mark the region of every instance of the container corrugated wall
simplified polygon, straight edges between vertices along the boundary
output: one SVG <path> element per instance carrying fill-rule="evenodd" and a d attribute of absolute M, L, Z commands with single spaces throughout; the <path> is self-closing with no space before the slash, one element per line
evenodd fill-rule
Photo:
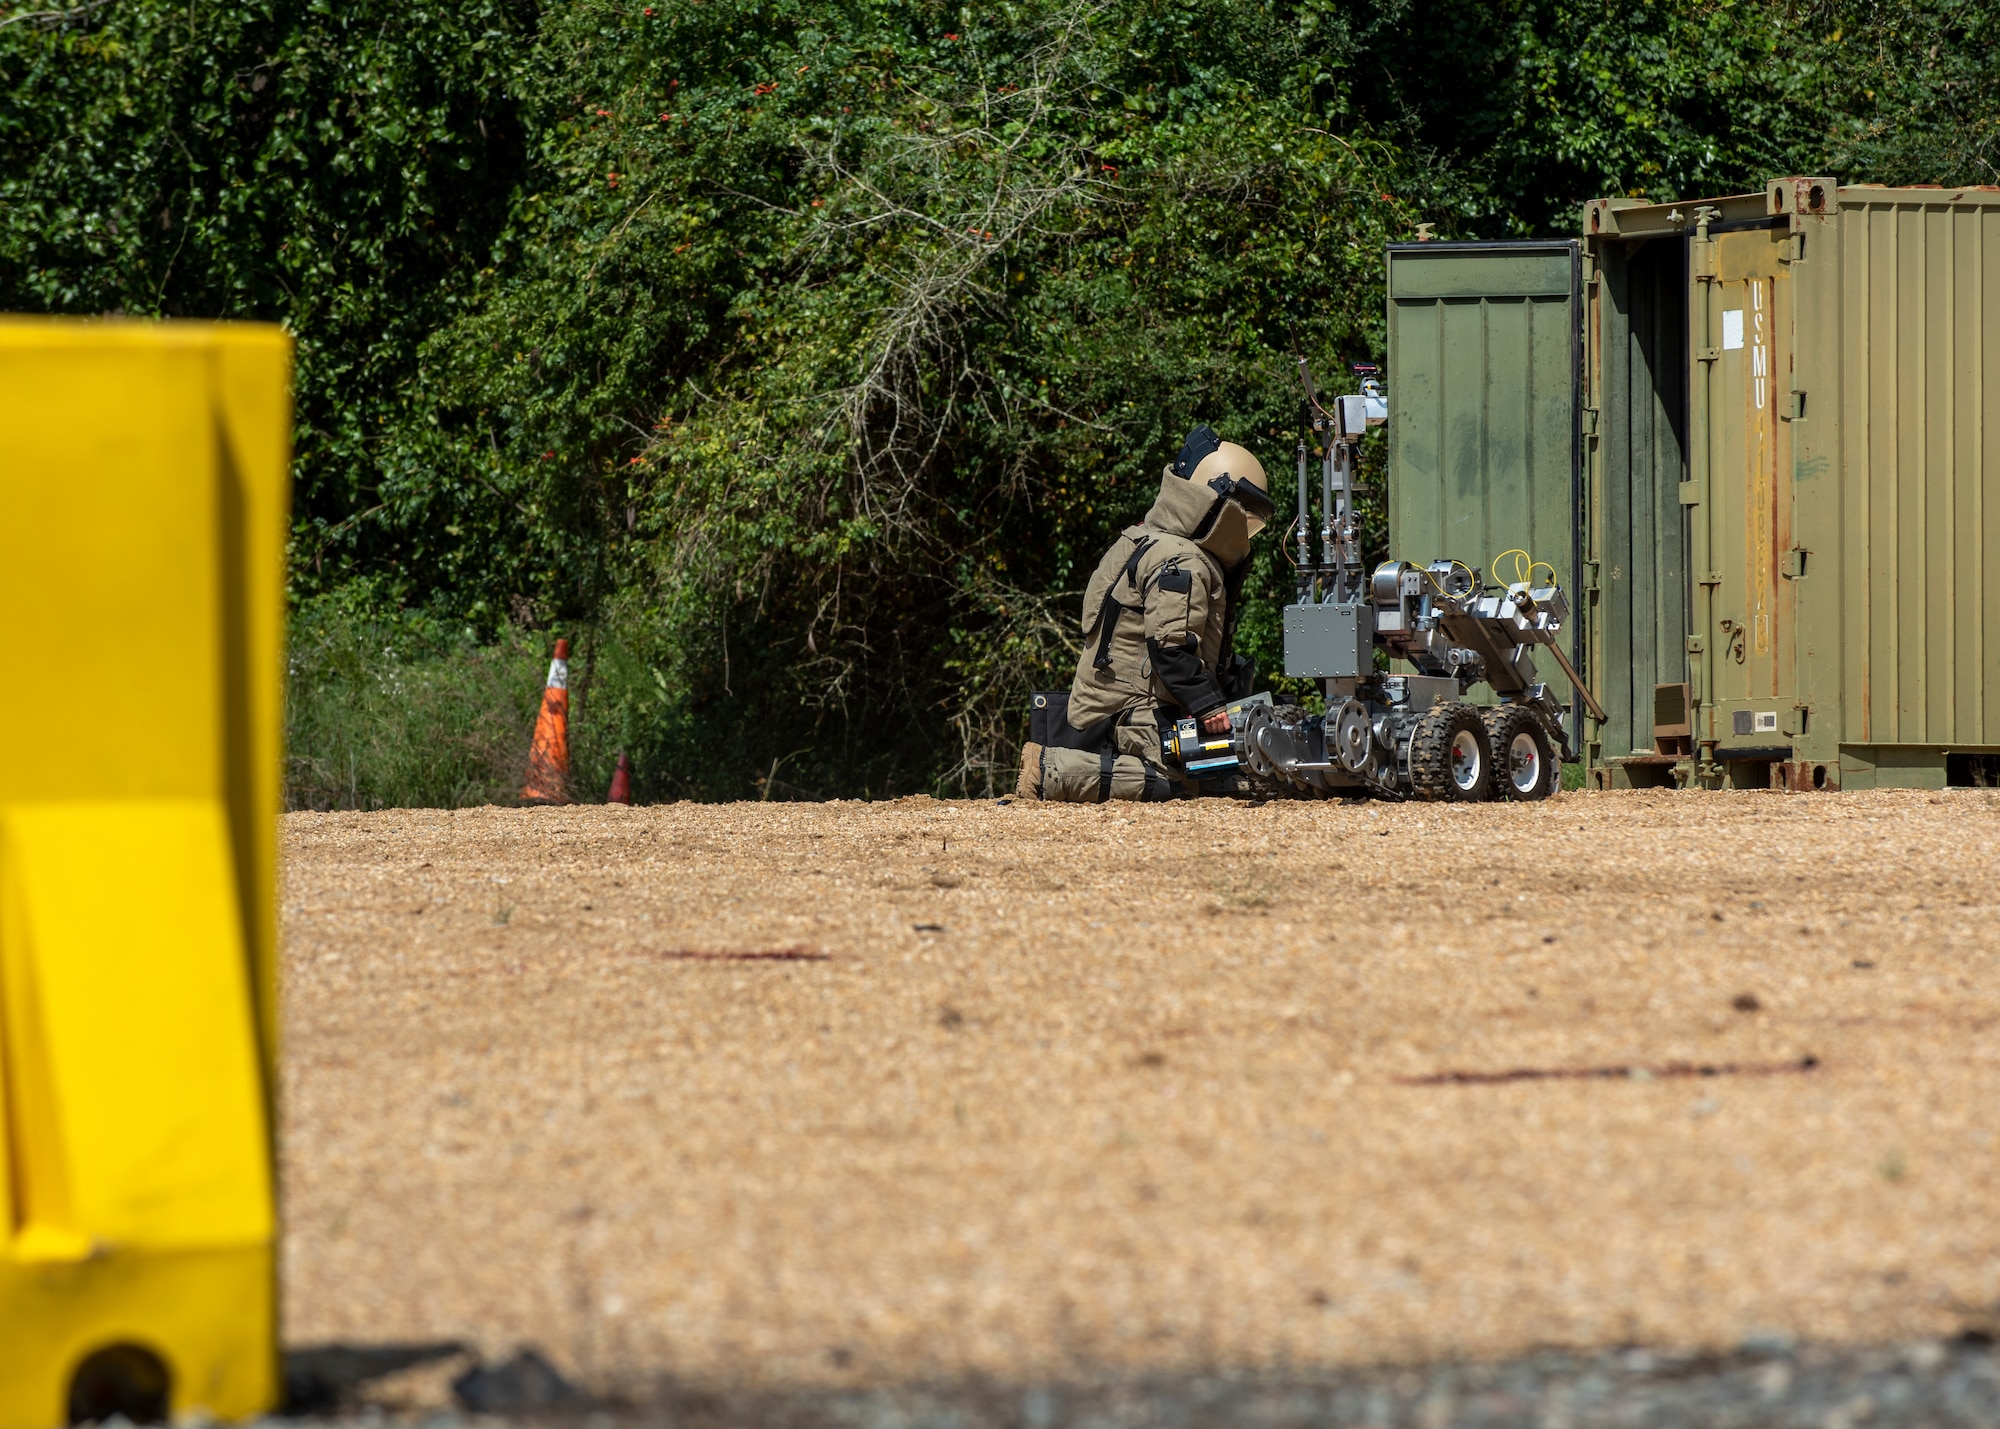
<path fill-rule="evenodd" d="M 1837 292 L 1823 296 L 1819 315 L 1837 360 L 1831 392 L 1839 472 L 1840 742 L 1857 747 L 1854 770 L 1898 762 L 1887 746 L 2000 746 L 2000 573 L 1990 568 L 2000 551 L 2000 191 L 1849 188 L 1837 190 Z"/>
<path fill-rule="evenodd" d="M 1421 563 L 1449 557 L 1483 569 L 1491 579 L 1512 575 L 1490 570 L 1497 553 L 1519 547 L 1556 567 L 1565 583 L 1573 577 L 1577 555 L 1576 418 L 1577 322 L 1576 243 L 1394 244 L 1388 257 L 1389 517 L 1391 556 Z"/>

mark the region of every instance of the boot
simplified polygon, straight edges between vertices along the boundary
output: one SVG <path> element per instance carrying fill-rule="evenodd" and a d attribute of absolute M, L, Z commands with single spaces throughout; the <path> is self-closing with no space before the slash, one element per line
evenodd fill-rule
<path fill-rule="evenodd" d="M 1024 745 L 1022 753 L 1022 767 L 1016 790 L 1016 797 L 1026 800 L 1040 800 L 1042 781 L 1042 748 L 1039 744 L 1030 742 Z"/>

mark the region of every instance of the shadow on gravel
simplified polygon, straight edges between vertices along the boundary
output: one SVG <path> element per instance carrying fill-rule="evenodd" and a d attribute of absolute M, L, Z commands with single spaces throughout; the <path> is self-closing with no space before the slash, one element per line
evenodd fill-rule
<path fill-rule="evenodd" d="M 368 1384 L 408 1369 L 467 1353 L 467 1347 L 454 1341 L 419 1345 L 390 1345 L 355 1347 L 335 1344 L 287 1351 L 283 1359 L 286 1413 L 297 1415 L 327 1414 L 355 1405 Z"/>
<path fill-rule="evenodd" d="M 1721 1355 L 1680 1355 L 1633 1349 L 1590 1355 L 1544 1353 L 1495 1364 L 1451 1364 L 1286 1374 L 1191 1374 L 1024 1385 L 985 1382 L 789 1392 L 698 1388 L 666 1382 L 634 1402 L 588 1402 L 530 1349 L 493 1368 L 476 1366 L 455 1381 L 459 1408 L 427 1415 L 425 1429 L 447 1429 L 460 1413 L 605 1429 L 660 1425 L 702 1429 L 1161 1429 L 1298 1429 L 1339 1426 L 1427 1429 L 1598 1429 L 1885 1429 L 2000 1425 L 2000 1365 L 1986 1336 L 1972 1335 L 1959 1340 L 1873 1348 L 1794 1346 L 1774 1339 Z M 337 1348 L 296 1352 L 287 1363 L 358 1365 L 361 1354 L 409 1355 L 417 1350 L 359 1351 Z M 341 1405 L 348 1411 L 365 1402 L 355 1381 Z M 340 1419 L 342 1411 L 317 1410 L 311 1417 Z M 455 1347 L 425 1347 L 439 1355 L 463 1352 Z"/>

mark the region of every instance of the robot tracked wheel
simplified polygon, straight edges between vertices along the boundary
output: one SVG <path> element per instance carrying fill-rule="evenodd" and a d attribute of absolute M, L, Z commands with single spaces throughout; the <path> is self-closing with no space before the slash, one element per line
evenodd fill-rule
<path fill-rule="evenodd" d="M 1352 772 L 1361 772 L 1370 761 L 1374 736 L 1371 716 L 1361 701 L 1350 697 L 1342 703 L 1332 721 L 1336 756 L 1342 767 Z"/>

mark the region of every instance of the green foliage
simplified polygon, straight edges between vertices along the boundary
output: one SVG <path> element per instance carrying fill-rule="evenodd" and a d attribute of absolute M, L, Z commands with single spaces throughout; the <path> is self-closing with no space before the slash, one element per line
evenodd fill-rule
<path fill-rule="evenodd" d="M 1292 469 L 1295 346 L 1326 370 L 1380 353 L 1382 245 L 1433 221 L 1445 236 L 1570 231 L 1587 196 L 1742 191 L 1781 171 L 1891 181 L 1994 182 L 2000 142 L 1995 10 L 1971 0 L 1657 0 L 1636 4 L 1310 0 L 1042 0 L 964 9 L 930 0 L 718 0 L 673 4 L 443 0 L 421 6 L 90 0 L 79 9 L 0 16 L 0 306 L 33 310 L 279 319 L 300 338 L 293 715 L 295 798 L 324 804 L 503 797 L 514 786 L 551 628 L 576 639 L 578 786 L 593 789 L 628 748 L 646 798 L 1004 786 L 1028 689 L 1067 681 L 1080 585 L 1111 534 L 1143 512 L 1161 466 L 1196 419 L 1258 449 L 1281 491 Z M 1290 570 L 1275 530 L 1257 559 L 1242 644 L 1270 669 Z"/>
<path fill-rule="evenodd" d="M 534 37 L 534 6 L 482 0 L 427 6 L 350 3 L 113 3 L 87 4 L 65 24 L 19 10 L 0 35 L 0 306 L 19 310 L 280 320 L 298 335 L 295 570 L 303 590 L 322 590 L 363 572 L 392 604 L 450 589 L 459 608 L 512 587 L 506 572 L 546 538 L 483 487 L 453 488 L 415 476 L 409 403 L 420 344 L 473 298 L 477 274 L 515 203 L 527 156 L 509 78 Z"/>
<path fill-rule="evenodd" d="M 663 676 L 708 740 L 791 761 L 815 787 L 878 787 L 913 764 L 983 787 L 999 778 L 1011 744 L 994 714 L 1018 712 L 1031 680 L 1066 680 L 1073 594 L 1115 529 L 1137 518 L 1192 412 L 1282 453 L 1296 400 L 1287 352 L 1295 337 L 1317 354 L 1373 350 L 1381 242 L 1409 231 L 1412 210 L 1385 186 L 1398 155 L 1363 133 L 1333 136 L 1328 81 L 1296 31 L 1266 20 L 1214 66 L 1189 62 L 1228 11 L 1047 12 L 992 31 L 916 6 L 800 7 L 715 3 L 645 17 L 626 8 L 578 4 L 545 22 L 529 103 L 557 120 L 540 135 L 542 168 L 563 179 L 516 214 L 514 279 L 427 349 L 440 420 L 463 458 L 545 470 L 545 501 L 591 515 L 607 546 L 628 530 L 616 579 L 626 636 L 661 652 Z M 758 711 L 798 711 L 781 730 L 757 721 Z"/>
<path fill-rule="evenodd" d="M 420 613 L 380 614 L 376 594 L 359 581 L 334 596 L 306 602 L 294 616 L 288 655 L 286 793 L 288 806 L 308 808 L 453 807 L 512 801 L 519 793 L 540 692 L 539 644 L 509 628 L 485 644 Z"/>
<path fill-rule="evenodd" d="M 1581 200 L 1610 193 L 1663 200 L 1759 190 L 1767 176 L 1812 173 L 1886 184 L 2000 182 L 2000 10 L 1980 0 L 1715 0 L 1608 4 L 1600 0 L 1504 0 L 1480 6 L 1418 0 L 1376 31 L 1372 46 L 1383 62 L 1358 72 L 1364 111 L 1405 113 L 1407 141 L 1435 154 L 1466 181 L 1453 208 L 1469 235 L 1575 233 Z"/>

